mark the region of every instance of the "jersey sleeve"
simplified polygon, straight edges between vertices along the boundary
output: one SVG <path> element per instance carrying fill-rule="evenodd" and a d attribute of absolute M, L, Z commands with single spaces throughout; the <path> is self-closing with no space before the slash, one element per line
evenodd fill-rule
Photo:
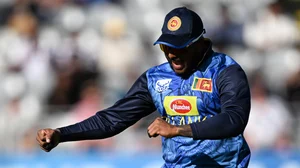
<path fill-rule="evenodd" d="M 250 109 L 250 91 L 249 86 L 246 75 L 242 69 L 239 65 L 231 65 L 222 71 L 218 77 L 216 81 L 217 86 L 219 94 L 221 105 L 221 112 L 217 115 L 204 121 L 196 123 L 191 124 L 191 127 L 194 139 L 220 139 L 232 137 L 236 136 L 243 133 L 248 121 Z"/>
<path fill-rule="evenodd" d="M 97 139 L 101 139 L 113 136 L 121 132 L 138 121 L 139 120 L 153 112 L 156 109 L 151 96 L 148 90 L 147 83 L 146 72 L 139 77 L 125 96 L 125 97 L 116 102 L 113 106 L 98 112 L 93 116 L 81 122 L 71 125 L 64 127 L 58 128 L 61 134 L 60 142 L 70 141 L 85 140 Z"/>

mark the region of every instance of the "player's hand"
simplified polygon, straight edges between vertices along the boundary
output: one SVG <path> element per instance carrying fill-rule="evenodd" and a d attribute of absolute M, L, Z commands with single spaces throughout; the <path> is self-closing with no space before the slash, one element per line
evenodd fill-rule
<path fill-rule="evenodd" d="M 60 140 L 60 134 L 59 130 L 56 130 L 48 128 L 46 129 L 42 129 L 37 132 L 36 140 L 37 140 L 42 150 L 49 152 L 55 147 L 59 144 Z"/>
<path fill-rule="evenodd" d="M 158 117 L 158 118 L 155 119 L 154 122 L 152 122 L 148 128 L 148 135 L 150 138 L 153 137 L 157 137 L 159 135 L 168 138 L 170 138 L 178 135 L 178 127 L 175 126 L 168 123 L 163 119 Z"/>

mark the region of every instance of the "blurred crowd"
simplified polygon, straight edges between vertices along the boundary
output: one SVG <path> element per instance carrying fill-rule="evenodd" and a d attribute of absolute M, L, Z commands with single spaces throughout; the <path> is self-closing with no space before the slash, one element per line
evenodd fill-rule
<path fill-rule="evenodd" d="M 139 75 L 152 66 L 165 62 L 165 58 L 158 46 L 152 47 L 153 42 L 159 37 L 164 17 L 172 9 L 179 6 L 186 6 L 196 11 L 202 18 L 207 32 L 205 36 L 213 41 L 215 51 L 223 52 L 233 57 L 246 71 L 250 83 L 252 95 L 252 107 L 248 125 L 245 131 L 245 135 L 253 151 L 267 148 L 282 150 L 300 148 L 300 12 L 300 2 L 291 0 L 280 1 L 270 0 L 254 0 L 250 1 L 242 0 L 218 0 L 214 1 L 206 0 L 197 1 L 189 0 L 71 0 L 1 0 L 0 5 L 0 78 L 0 153 L 27 152 L 34 152 L 40 149 L 35 141 L 36 131 L 40 128 L 50 127 L 54 128 L 78 122 L 111 105 L 124 95 Z M 160 138 L 148 139 L 146 129 L 151 121 L 159 114 L 154 114 L 147 117 L 116 137 L 98 141 L 85 141 L 73 143 L 66 143 L 56 150 L 66 149 L 83 152 L 118 150 L 133 152 L 160 150 Z"/>

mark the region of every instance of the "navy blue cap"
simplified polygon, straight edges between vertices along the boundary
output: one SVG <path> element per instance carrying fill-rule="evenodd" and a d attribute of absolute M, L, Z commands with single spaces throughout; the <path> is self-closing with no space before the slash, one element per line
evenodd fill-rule
<path fill-rule="evenodd" d="M 197 14 L 193 11 L 184 7 L 178 7 L 180 8 L 176 8 L 171 11 L 166 15 L 162 29 L 162 34 L 154 44 L 154 45 L 159 44 L 167 45 L 167 46 L 178 49 L 187 47 L 188 46 L 199 39 L 205 32 L 205 30 L 203 27 L 203 23 L 201 19 L 198 14 Z"/>

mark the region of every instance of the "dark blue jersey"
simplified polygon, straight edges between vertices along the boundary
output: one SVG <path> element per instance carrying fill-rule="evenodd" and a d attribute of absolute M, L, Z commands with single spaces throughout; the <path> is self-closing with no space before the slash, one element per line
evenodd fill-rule
<path fill-rule="evenodd" d="M 70 141 L 92 139 L 100 139 L 114 136 L 156 110 L 165 117 L 167 122 L 173 125 L 179 125 L 190 124 L 193 132 L 193 138 L 179 136 L 171 138 L 162 138 L 163 157 L 165 161 L 164 167 L 247 167 L 250 157 L 250 150 L 242 134 L 246 126 L 248 120 L 250 108 L 250 93 L 246 75 L 240 66 L 230 57 L 224 54 L 213 52 L 212 49 L 205 61 L 187 78 L 183 78 L 175 74 L 168 63 L 161 64 L 150 69 L 140 76 L 128 92 L 125 97 L 115 103 L 112 107 L 99 111 L 93 116 L 79 123 L 65 127 L 59 128 L 61 132 L 61 142 Z"/>
<path fill-rule="evenodd" d="M 146 72 L 148 84 L 148 88 L 157 110 L 161 115 L 166 117 L 166 121 L 173 125 L 183 125 L 190 124 L 193 132 L 193 138 L 179 136 L 171 138 L 162 138 L 163 157 L 165 161 L 165 167 L 194 167 L 196 166 L 201 167 L 246 167 L 250 156 L 250 150 L 242 134 L 248 120 L 250 105 L 250 96 L 248 84 L 246 76 L 240 66 L 229 56 L 215 52 L 207 59 L 202 63 L 200 68 L 187 78 L 182 78 L 176 75 L 168 63 L 163 64 L 152 68 Z"/>

